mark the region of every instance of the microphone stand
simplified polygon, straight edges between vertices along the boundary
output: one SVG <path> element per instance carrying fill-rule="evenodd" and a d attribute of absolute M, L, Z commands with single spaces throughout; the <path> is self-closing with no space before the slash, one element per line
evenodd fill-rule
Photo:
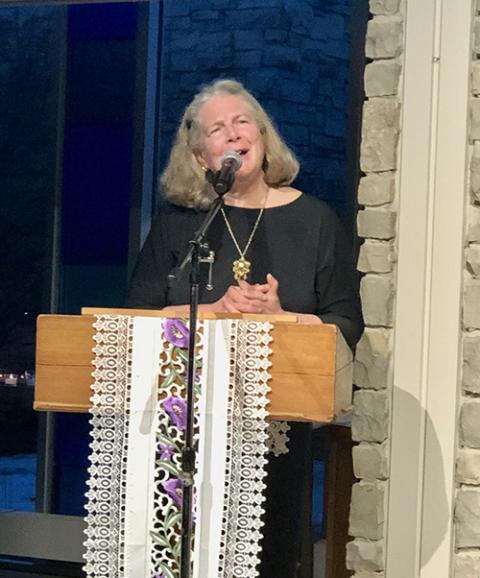
<path fill-rule="evenodd" d="M 193 481 L 196 457 L 196 449 L 193 444 L 194 430 L 194 391 L 195 369 L 195 345 L 198 314 L 199 296 L 200 262 L 208 260 L 203 257 L 208 251 L 208 244 L 204 242 L 204 237 L 215 217 L 223 205 L 222 195 L 229 191 L 231 186 L 226 190 L 217 191 L 215 174 L 212 178 L 213 187 L 219 195 L 212 204 L 200 228 L 195 232 L 194 237 L 189 243 L 190 247 L 188 252 L 179 267 L 175 268 L 168 276 L 169 286 L 178 283 L 188 263 L 191 263 L 190 278 L 190 314 L 187 375 L 187 416 L 184 448 L 182 452 L 182 481 L 183 485 L 182 498 L 182 521 L 180 571 L 180 578 L 190 578 L 191 574 L 192 511 L 193 507 Z"/>

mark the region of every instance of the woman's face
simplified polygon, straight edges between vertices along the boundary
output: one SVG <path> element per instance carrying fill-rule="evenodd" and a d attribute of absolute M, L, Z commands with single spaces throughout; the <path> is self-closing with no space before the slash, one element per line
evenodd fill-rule
<path fill-rule="evenodd" d="M 228 151 L 235 151 L 242 156 L 242 165 L 236 174 L 236 182 L 246 179 L 263 175 L 262 167 L 265 154 L 264 139 L 259 130 L 247 103 L 237 96 L 233 95 L 216 95 L 204 104 L 199 113 L 199 122 L 202 132 L 203 146 L 202 150 L 197 156 L 198 160 L 205 166 L 215 171 L 220 169 L 222 156 Z"/>

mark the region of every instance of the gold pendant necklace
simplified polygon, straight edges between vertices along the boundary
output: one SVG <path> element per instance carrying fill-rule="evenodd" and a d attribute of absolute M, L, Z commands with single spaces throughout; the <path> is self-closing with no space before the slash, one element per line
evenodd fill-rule
<path fill-rule="evenodd" d="M 268 188 L 267 190 L 264 203 L 260 210 L 255 223 L 243 251 L 241 250 L 227 217 L 223 208 L 220 209 L 228 231 L 240 256 L 238 260 L 233 261 L 232 268 L 233 275 L 236 281 L 242 280 L 246 280 L 251 269 L 251 261 L 247 260 L 245 256 L 249 248 L 259 224 L 265 208 L 268 196 Z"/>

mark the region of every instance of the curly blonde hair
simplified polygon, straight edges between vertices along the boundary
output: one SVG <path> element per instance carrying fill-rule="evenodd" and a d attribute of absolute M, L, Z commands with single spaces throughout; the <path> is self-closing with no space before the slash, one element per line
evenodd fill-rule
<path fill-rule="evenodd" d="M 201 108 L 211 98 L 218 95 L 235 95 L 242 99 L 249 107 L 259 130 L 263 135 L 265 147 L 264 174 L 265 181 L 269 186 L 276 187 L 289 185 L 298 174 L 299 164 L 294 154 L 280 137 L 271 120 L 261 105 L 241 83 L 233 80 L 217 80 L 211 84 L 203 87 L 184 112 L 167 165 L 160 179 L 166 198 L 173 203 L 182 206 L 201 209 L 208 208 L 216 195 L 196 157 L 202 151 L 203 135 L 198 119 Z"/>

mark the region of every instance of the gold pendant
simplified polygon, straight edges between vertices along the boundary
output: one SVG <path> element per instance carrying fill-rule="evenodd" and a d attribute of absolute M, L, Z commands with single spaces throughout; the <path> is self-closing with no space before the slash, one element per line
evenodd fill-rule
<path fill-rule="evenodd" d="M 251 267 L 251 263 L 243 257 L 233 262 L 233 266 L 232 268 L 235 280 L 237 281 L 242 280 L 246 280 Z"/>

